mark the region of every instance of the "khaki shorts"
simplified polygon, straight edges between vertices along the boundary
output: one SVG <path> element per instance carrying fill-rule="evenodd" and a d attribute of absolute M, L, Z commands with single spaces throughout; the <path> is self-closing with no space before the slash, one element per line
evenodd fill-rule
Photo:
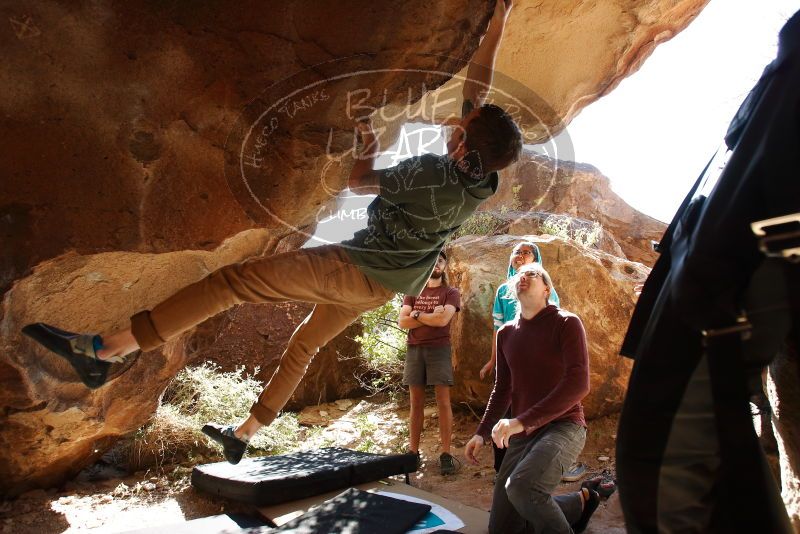
<path fill-rule="evenodd" d="M 451 354 L 451 349 L 450 345 L 442 346 L 408 345 L 404 369 L 403 385 L 453 385 L 453 374 Z"/>

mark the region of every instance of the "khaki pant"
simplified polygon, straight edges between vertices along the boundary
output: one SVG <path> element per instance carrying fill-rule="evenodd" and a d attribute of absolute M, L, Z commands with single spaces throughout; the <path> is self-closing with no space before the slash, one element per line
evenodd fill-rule
<path fill-rule="evenodd" d="M 299 250 L 264 258 L 256 258 L 223 267 L 201 280 L 182 289 L 151 310 L 138 313 L 131 318 L 132 333 L 143 351 L 151 350 L 209 318 L 240 303 L 273 303 L 289 301 L 311 302 L 316 306 L 294 332 L 275 372 L 251 410 L 258 421 L 265 425 L 271 423 L 290 398 L 306 371 L 311 360 L 318 350 L 342 331 L 364 312 L 377 307 L 391 299 L 394 293 L 363 274 L 358 267 L 350 263 L 346 253 L 338 244 Z"/>

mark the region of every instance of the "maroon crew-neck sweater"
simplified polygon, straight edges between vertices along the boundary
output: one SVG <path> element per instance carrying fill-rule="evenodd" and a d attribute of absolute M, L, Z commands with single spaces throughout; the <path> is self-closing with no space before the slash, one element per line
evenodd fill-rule
<path fill-rule="evenodd" d="M 519 318 L 504 325 L 497 333 L 497 362 L 496 381 L 482 420 L 476 431 L 488 444 L 493 426 L 505 415 L 510 403 L 512 411 L 525 427 L 525 433 L 516 434 L 512 439 L 535 433 L 540 428 L 553 421 L 567 421 L 586 426 L 581 400 L 589 393 L 589 374 L 588 353 L 585 333 L 581 320 L 575 315 L 551 304 L 530 319 Z"/>

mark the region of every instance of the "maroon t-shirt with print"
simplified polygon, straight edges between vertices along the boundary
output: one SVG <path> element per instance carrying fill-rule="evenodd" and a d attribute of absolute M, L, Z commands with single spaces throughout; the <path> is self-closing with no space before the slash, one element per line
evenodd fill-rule
<path fill-rule="evenodd" d="M 405 296 L 402 304 L 411 306 L 413 311 L 417 310 L 423 313 L 432 313 L 436 306 L 449 304 L 455 307 L 456 311 L 460 311 L 460 293 L 455 287 L 443 286 L 432 288 L 425 287 L 418 297 Z M 452 320 L 445 327 L 433 327 L 425 325 L 409 330 L 407 345 L 445 346 L 450 345 L 450 327 Z"/>

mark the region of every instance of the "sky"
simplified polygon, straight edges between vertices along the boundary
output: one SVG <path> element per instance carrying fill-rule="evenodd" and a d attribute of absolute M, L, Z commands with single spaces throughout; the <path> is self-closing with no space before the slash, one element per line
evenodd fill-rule
<path fill-rule="evenodd" d="M 776 56 L 778 32 L 788 18 L 800 8 L 800 0 L 711 0 L 697 18 L 683 31 L 669 41 L 658 46 L 638 71 L 624 80 L 610 94 L 584 108 L 562 134 L 570 137 L 576 161 L 593 165 L 610 179 L 612 189 L 634 208 L 664 222 L 669 222 L 709 158 L 720 146 L 728 124 L 744 98 L 757 81 L 765 66 Z M 346 239 L 366 224 L 366 207 L 372 197 L 344 197 L 335 212 L 320 214 L 317 232 L 309 246 Z M 438 131 L 432 126 L 406 125 L 407 133 L 377 161 L 376 168 L 394 165 L 398 159 L 412 155 L 418 141 L 427 142 Z"/>

